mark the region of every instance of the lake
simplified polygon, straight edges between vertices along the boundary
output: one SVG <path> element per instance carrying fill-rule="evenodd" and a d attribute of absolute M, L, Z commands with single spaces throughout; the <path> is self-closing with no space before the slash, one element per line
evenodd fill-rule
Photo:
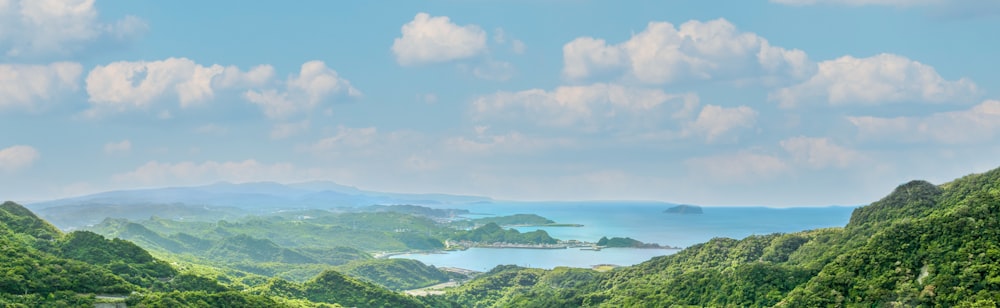
<path fill-rule="evenodd" d="M 465 209 L 475 213 L 501 216 L 522 213 L 536 214 L 560 223 L 584 224 L 584 227 L 516 227 L 520 232 L 543 229 L 556 239 L 596 242 L 601 236 L 614 237 L 629 237 L 645 242 L 680 247 L 685 247 L 704 242 L 716 237 L 743 238 L 747 236 L 775 233 L 786 233 L 828 227 L 842 227 L 847 223 L 854 208 L 845 206 L 785 208 L 749 207 L 703 207 L 704 213 L 683 215 L 662 213 L 672 204 L 653 202 L 494 202 L 494 203 L 447 207 Z M 572 248 L 551 250 L 541 249 L 515 249 L 473 248 L 468 250 L 436 254 L 404 254 L 393 257 L 415 259 L 430 265 L 463 268 L 484 271 L 503 264 L 549 269 L 558 266 L 587 268 L 599 264 L 631 265 L 643 262 L 653 257 L 674 253 L 678 250 L 621 248 L 596 251 L 584 251 Z M 469 215 L 471 219 L 483 215 Z"/>

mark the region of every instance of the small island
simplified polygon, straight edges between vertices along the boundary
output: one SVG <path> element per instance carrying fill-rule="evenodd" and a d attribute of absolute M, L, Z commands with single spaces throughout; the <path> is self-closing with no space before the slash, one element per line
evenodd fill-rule
<path fill-rule="evenodd" d="M 673 214 L 703 214 L 703 210 L 700 206 L 692 205 L 687 205 L 681 204 L 683 205 L 678 205 L 665 210 L 664 209 L 664 213 Z"/>

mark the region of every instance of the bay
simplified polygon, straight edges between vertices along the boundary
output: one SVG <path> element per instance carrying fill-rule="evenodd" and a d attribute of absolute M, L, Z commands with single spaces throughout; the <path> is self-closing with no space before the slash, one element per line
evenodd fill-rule
<path fill-rule="evenodd" d="M 841 227 L 847 223 L 854 207 L 848 206 L 779 208 L 757 207 L 703 207 L 704 214 L 681 215 L 664 213 L 672 204 L 657 202 L 494 202 L 448 207 L 466 209 L 474 213 L 489 215 L 471 215 L 470 218 L 494 215 L 499 216 L 524 213 L 541 215 L 558 223 L 582 224 L 582 227 L 515 227 L 521 232 L 543 229 L 556 239 L 595 242 L 602 237 L 629 237 L 644 242 L 679 247 L 686 247 L 720 237 L 740 239 L 748 236 L 776 233 L 787 233 L 820 228 Z M 590 251 L 575 249 L 521 249 L 473 248 L 465 251 L 448 252 L 443 254 L 404 254 L 393 257 L 415 259 L 431 265 L 481 270 L 488 270 L 498 265 L 509 264 L 540 268 L 563 266 L 587 268 L 597 264 L 634 265 L 656 256 L 671 254 L 678 250 L 621 248 Z"/>
<path fill-rule="evenodd" d="M 582 268 L 590 268 L 595 265 L 606 264 L 625 265 L 638 264 L 653 257 L 675 253 L 678 250 L 666 249 L 606 248 L 599 251 L 582 250 L 578 248 L 556 249 L 487 248 L 470 248 L 466 250 L 428 254 L 408 254 L 392 256 L 395 258 L 408 258 L 439 267 L 454 267 L 484 272 L 497 266 L 507 264 L 525 267 L 551 269 L 559 266 Z"/>

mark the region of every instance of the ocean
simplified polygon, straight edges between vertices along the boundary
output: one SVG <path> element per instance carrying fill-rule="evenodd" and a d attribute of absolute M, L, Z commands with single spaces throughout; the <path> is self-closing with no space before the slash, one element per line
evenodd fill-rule
<path fill-rule="evenodd" d="M 520 231 L 544 230 L 556 239 L 595 242 L 602 237 L 629 237 L 643 242 L 683 248 L 718 237 L 725 237 L 739 239 L 752 235 L 794 232 L 813 229 L 844 226 L 849 219 L 854 206 L 778 208 L 758 207 L 703 207 L 703 214 L 670 214 L 662 212 L 672 204 L 652 202 L 495 202 L 462 206 L 448 206 L 452 208 L 467 209 L 476 214 L 472 218 L 490 215 L 537 214 L 559 223 L 582 224 L 584 227 L 516 227 Z M 622 248 L 591 251 L 571 248 L 558 250 L 474 248 L 469 250 L 434 254 L 404 254 L 393 257 L 415 259 L 430 265 L 462 268 L 484 271 L 503 264 L 549 269 L 560 266 L 588 268 L 600 264 L 611 264 L 624 266 L 638 264 L 656 256 L 671 254 L 677 251 L 668 249 L 642 249 Z"/>

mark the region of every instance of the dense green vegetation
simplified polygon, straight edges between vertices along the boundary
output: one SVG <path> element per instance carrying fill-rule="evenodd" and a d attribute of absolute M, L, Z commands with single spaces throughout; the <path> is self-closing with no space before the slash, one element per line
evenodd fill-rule
<path fill-rule="evenodd" d="M 261 239 L 266 239 L 281 247 L 292 249 L 304 248 L 317 249 L 329 249 L 348 247 L 364 251 L 401 251 L 417 249 L 426 249 L 430 246 L 439 248 L 443 247 L 442 239 L 453 233 L 453 229 L 438 224 L 429 218 L 392 212 L 335 213 L 321 210 L 296 212 L 287 212 L 276 215 L 247 217 L 231 221 L 223 220 L 215 222 L 183 221 L 158 218 L 135 222 L 118 219 L 110 219 L 88 229 L 110 237 L 120 237 L 131 240 L 136 236 L 156 237 L 145 230 L 138 230 L 136 226 L 122 224 L 130 223 L 140 225 L 162 237 L 191 236 L 208 241 L 216 241 L 242 234 Z M 162 244 L 162 240 L 152 238 L 147 241 L 175 253 L 197 247 L 181 247 L 181 251 L 176 251 L 170 247 L 173 243 Z M 145 246 L 147 240 L 135 238 L 135 241 Z M 313 258 L 322 258 L 322 256 L 305 254 Z"/>
<path fill-rule="evenodd" d="M 277 307 L 334 307 L 338 305 L 373 307 L 668 307 L 673 306 L 776 307 L 995 307 L 1000 299 L 1000 173 L 1000 169 L 966 177 L 938 186 L 920 180 L 903 184 L 883 199 L 855 210 L 847 226 L 785 234 L 756 235 L 741 239 L 718 238 L 637 265 L 601 272 L 588 269 L 559 268 L 548 270 L 500 266 L 440 295 L 412 298 L 373 283 L 400 290 L 459 278 L 412 260 L 374 259 L 365 252 L 375 247 L 402 247 L 406 249 L 428 249 L 446 240 L 492 243 L 557 243 L 543 231 L 521 233 L 492 222 L 468 231 L 450 229 L 421 216 L 393 212 L 361 213 L 302 212 L 215 222 L 190 222 L 156 219 L 136 223 L 123 220 L 108 220 L 93 229 L 121 238 L 109 240 L 95 232 L 81 231 L 65 234 L 19 205 L 8 202 L 0 206 L 0 305 L 19 307 L 93 306 L 96 294 L 121 294 L 130 306 L 163 307 L 202 306 Z M 325 236 L 357 236 L 350 241 L 384 240 L 388 243 L 347 243 L 343 240 L 317 241 L 308 246 L 297 235 L 312 240 Z M 602 238 L 597 244 L 633 247 L 642 243 L 628 238 Z M 153 255 L 125 238 L 153 248 Z M 282 279 L 282 275 L 300 277 L 294 280 Z"/>
<path fill-rule="evenodd" d="M 0 204 L 0 222 L 4 222 L 4 229 L 15 234 L 23 234 L 38 239 L 47 240 L 51 240 L 59 237 L 62 233 L 59 229 L 40 218 L 26 208 L 13 202 L 8 201 Z"/>
<path fill-rule="evenodd" d="M 603 237 L 596 242 L 596 246 L 600 246 L 612 248 L 663 248 L 659 244 L 651 243 L 644 243 L 640 241 L 627 237 L 624 238 L 620 237 L 613 237 L 611 238 Z"/>
<path fill-rule="evenodd" d="M 559 269 L 551 271 L 502 266 L 442 295 L 424 299 L 430 303 L 452 303 L 464 307 L 564 307 L 587 306 L 620 307 L 716 306 L 721 307 L 897 307 L 931 306 L 952 307 L 995 307 L 1000 301 L 1000 204 L 1000 168 L 983 174 L 972 175 L 938 186 L 922 181 L 914 181 L 900 186 L 883 199 L 855 210 L 846 227 L 747 237 L 741 240 L 719 238 L 690 247 L 673 255 L 654 258 L 644 263 L 603 273 Z M 573 284 L 568 286 L 552 282 L 571 274 Z"/>
<path fill-rule="evenodd" d="M 443 271 L 415 260 L 407 259 L 378 259 L 354 262 L 336 267 L 337 270 L 350 276 L 359 278 L 385 287 L 394 290 L 404 290 L 421 288 L 455 279 L 465 279 L 464 275 Z"/>
<path fill-rule="evenodd" d="M 335 271 L 329 270 L 302 284 L 278 279 L 274 279 L 262 286 L 252 289 L 250 293 L 293 301 L 304 301 L 318 303 L 334 303 L 345 306 L 366 307 L 426 307 L 415 299 L 344 275 Z"/>
<path fill-rule="evenodd" d="M 166 259 L 187 264 L 206 265 L 215 269 L 219 275 L 238 283 L 251 286 L 259 283 L 260 277 L 276 277 L 303 283 L 333 266 L 346 266 L 348 275 L 394 289 L 418 288 L 446 281 L 449 274 L 416 262 L 402 263 L 398 261 L 366 262 L 373 257 L 369 254 L 387 251 L 431 251 L 445 249 L 443 241 L 448 240 L 477 243 L 552 244 L 558 242 L 543 231 L 521 233 L 512 229 L 504 229 L 493 223 L 468 231 L 461 231 L 422 215 L 428 213 L 442 214 L 420 206 L 397 205 L 393 206 L 376 206 L 353 212 L 333 212 L 320 210 L 287 211 L 265 216 L 246 217 L 230 222 L 181 221 L 158 218 L 135 222 L 123 219 L 108 219 L 88 229 L 106 236 L 132 241 Z M 551 221 L 535 215 L 517 215 L 512 221 Z M 404 278 L 387 273 L 405 274 Z M 414 212 L 422 214 L 404 214 L 399 212 Z M 360 264 L 367 267 L 357 267 L 353 264 Z M 376 265 L 384 268 L 372 269 Z"/>
<path fill-rule="evenodd" d="M 179 203 L 140 203 L 118 204 L 95 202 L 39 208 L 32 208 L 37 214 L 61 229 L 78 229 L 88 225 L 97 224 L 109 217 L 137 220 L 147 219 L 152 216 L 168 217 L 176 219 L 211 221 L 216 221 L 222 219 L 234 219 L 248 215 L 247 211 L 231 207 L 206 206 L 201 204 L 191 205 Z"/>
<path fill-rule="evenodd" d="M 554 244 L 559 241 L 551 237 L 543 230 L 539 230 L 522 233 L 514 229 L 504 229 L 497 224 L 492 222 L 478 228 L 468 231 L 460 231 L 451 238 L 457 241 L 465 241 L 481 243 L 500 243 L 523 244 Z"/>
<path fill-rule="evenodd" d="M 99 301 L 95 294 L 109 294 L 121 296 L 127 305 L 142 307 L 337 307 L 341 305 L 373 307 L 423 307 L 424 305 L 410 297 L 393 292 L 371 283 L 344 276 L 338 272 L 327 270 L 302 284 L 275 278 L 270 280 L 262 279 L 253 287 L 234 282 L 232 278 L 213 271 L 182 272 L 129 241 L 118 239 L 108 239 L 89 231 L 77 231 L 65 234 L 18 204 L 7 202 L 0 206 L 0 307 L 92 307 Z M 228 238 L 226 245 L 197 243 L 191 245 L 209 247 L 213 250 L 240 251 L 251 257 L 262 259 L 279 259 L 287 261 L 303 261 L 305 257 L 273 246 L 269 241 L 237 235 Z M 270 247 L 274 249 L 254 252 L 250 247 Z M 385 267 L 403 271 L 406 266 Z M 289 294 L 288 290 L 300 290 Z M 291 286 L 284 289 L 279 286 Z"/>

